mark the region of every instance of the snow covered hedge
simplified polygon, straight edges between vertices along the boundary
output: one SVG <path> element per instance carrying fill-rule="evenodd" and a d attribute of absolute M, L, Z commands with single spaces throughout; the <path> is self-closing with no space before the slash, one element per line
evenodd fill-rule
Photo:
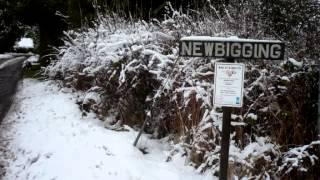
<path fill-rule="evenodd" d="M 189 160 L 189 164 L 194 166 L 200 172 L 210 170 L 214 173 L 218 172 L 219 161 L 221 121 L 221 108 L 212 105 L 214 82 L 214 63 L 219 59 L 195 58 L 183 58 L 178 56 L 178 42 L 181 37 L 191 35 L 201 35 L 224 36 L 232 34 L 241 35 L 228 24 L 230 19 L 216 21 L 210 16 L 196 16 L 188 15 L 175 11 L 171 12 L 162 22 L 155 19 L 150 22 L 140 20 L 136 21 L 120 17 L 114 14 L 99 19 L 97 25 L 83 32 L 71 31 L 65 33 L 65 46 L 60 48 L 56 59 L 47 69 L 47 74 L 50 78 L 61 80 L 64 86 L 83 92 L 78 102 L 85 115 L 89 111 L 94 111 L 101 120 L 105 122 L 107 128 L 121 130 L 123 123 L 135 127 L 140 127 L 145 119 L 149 120 L 145 131 L 158 138 L 167 137 L 176 145 L 168 157 L 168 161 L 176 155 L 186 155 Z M 315 168 L 319 168 L 319 145 L 315 128 L 317 86 L 318 78 L 316 70 L 310 61 L 299 61 L 289 58 L 283 62 L 258 61 L 246 62 L 245 103 L 243 108 L 234 110 L 232 117 L 232 143 L 230 151 L 230 171 L 237 177 L 271 178 L 296 176 L 305 177 L 311 173 L 316 173 Z M 305 144 L 310 144 L 306 146 L 298 147 Z M 111 113 L 114 117 L 109 119 Z"/>

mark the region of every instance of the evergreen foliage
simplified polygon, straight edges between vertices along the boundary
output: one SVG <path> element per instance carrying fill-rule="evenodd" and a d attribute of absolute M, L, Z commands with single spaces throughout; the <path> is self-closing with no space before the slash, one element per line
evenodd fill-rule
<path fill-rule="evenodd" d="M 0 30 L 1 28 L 0 35 L 0 52 L 10 51 L 13 47 L 15 42 L 20 35 L 22 34 L 22 30 L 21 25 L 15 18 L 13 15 L 15 13 L 14 9 L 15 3 L 11 3 L 8 1 L 0 1 Z"/>

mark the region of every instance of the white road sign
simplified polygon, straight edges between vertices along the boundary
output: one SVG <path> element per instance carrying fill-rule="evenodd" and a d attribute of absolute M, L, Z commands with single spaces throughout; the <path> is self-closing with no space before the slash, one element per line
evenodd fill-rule
<path fill-rule="evenodd" d="M 244 64 L 232 63 L 216 63 L 215 66 L 215 83 L 214 100 L 214 104 L 219 106 L 230 107 L 242 107 L 243 101 L 243 88 L 244 72 L 245 68 Z"/>
<path fill-rule="evenodd" d="M 180 50 L 180 55 L 190 57 L 206 57 L 229 58 L 254 59 L 261 59 L 280 60 L 284 60 L 284 53 L 285 45 L 282 41 L 268 40 L 259 40 L 249 39 L 231 38 L 211 37 L 203 36 L 196 36 L 192 37 L 185 37 L 181 39 L 179 44 Z"/>

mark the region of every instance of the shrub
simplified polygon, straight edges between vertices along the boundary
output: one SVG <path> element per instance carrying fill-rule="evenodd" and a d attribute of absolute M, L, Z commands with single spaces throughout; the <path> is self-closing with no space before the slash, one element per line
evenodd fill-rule
<path fill-rule="evenodd" d="M 83 111 L 94 111 L 102 121 L 106 121 L 106 127 L 119 130 L 122 124 L 140 127 L 147 118 L 148 122 L 145 131 L 159 138 L 168 136 L 176 144 L 167 160 L 171 160 L 175 154 L 186 155 L 190 163 L 200 172 L 211 170 L 218 172 L 220 144 L 221 118 L 221 108 L 213 106 L 213 95 L 214 63 L 220 59 L 198 58 L 183 58 L 178 55 L 178 42 L 181 37 L 191 35 L 206 35 L 219 36 L 236 35 L 248 37 L 273 37 L 260 26 L 256 27 L 252 24 L 254 20 L 246 19 L 244 24 L 240 25 L 236 23 L 240 17 L 234 16 L 235 10 L 226 8 L 223 17 L 212 7 L 211 11 L 198 12 L 190 11 L 190 15 L 173 10 L 169 4 L 169 12 L 161 22 L 156 19 L 148 22 L 123 18 L 115 14 L 104 16 L 94 27 L 82 32 L 70 31 L 65 33 L 65 45 L 60 47 L 57 61 L 53 62 L 47 69 L 47 76 L 61 80 L 65 86 L 83 92 L 83 96 L 79 100 L 79 104 Z M 291 148 L 291 144 L 300 145 L 310 143 L 317 138 L 315 126 L 317 103 L 316 99 L 318 82 L 317 69 L 312 65 L 312 61 L 296 61 L 292 57 L 283 62 L 257 61 L 246 61 L 246 75 L 244 104 L 243 108 L 233 110 L 232 137 L 230 157 L 231 163 L 231 171 L 236 177 L 275 178 L 283 176 L 289 177 L 293 175 L 288 172 L 290 168 L 300 170 L 295 166 L 289 165 L 285 159 Z M 319 163 L 309 163 L 308 168 L 319 167 Z M 245 17 L 249 17 L 254 13 L 254 9 L 245 13 Z M 111 112 L 116 117 L 111 120 L 107 117 Z"/>

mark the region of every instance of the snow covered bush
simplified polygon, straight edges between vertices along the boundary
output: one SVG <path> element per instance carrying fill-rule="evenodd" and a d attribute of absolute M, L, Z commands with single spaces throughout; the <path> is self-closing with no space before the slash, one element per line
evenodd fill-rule
<path fill-rule="evenodd" d="M 295 177 L 299 179 L 305 179 L 303 178 L 312 179 L 314 175 L 318 174 L 318 168 L 320 163 L 319 159 L 320 155 L 320 141 L 314 141 L 311 143 L 303 146 L 290 149 L 289 151 L 284 153 L 281 160 L 281 165 L 278 171 L 282 176 L 283 177 L 286 175 L 290 174 Z"/>
<path fill-rule="evenodd" d="M 223 17 L 211 6 L 212 13 L 206 11 L 202 13 L 190 11 L 191 15 L 172 10 L 170 4 L 167 8 L 168 13 L 162 21 L 155 19 L 149 22 L 138 20 L 127 19 L 114 14 L 101 17 L 93 28 L 89 28 L 82 32 L 70 31 L 65 33 L 65 45 L 60 47 L 57 59 L 47 69 L 46 73 L 50 78 L 61 80 L 65 86 L 81 92 L 78 103 L 84 114 L 93 110 L 101 120 L 105 121 L 106 127 L 116 130 L 122 130 L 122 124 L 139 127 L 147 120 L 145 131 L 158 138 L 167 137 L 176 145 L 168 157 L 168 161 L 176 155 L 184 155 L 188 157 L 188 163 L 201 172 L 211 170 L 214 174 L 219 172 L 220 137 L 222 118 L 221 108 L 213 106 L 214 70 L 214 63 L 222 59 L 198 58 L 183 58 L 178 55 L 178 42 L 181 37 L 191 35 L 204 35 L 219 36 L 238 35 L 244 37 L 271 37 L 259 27 L 255 27 L 252 19 L 245 19 L 243 25 L 235 25 L 239 17 L 233 17 L 233 10 L 226 11 Z M 315 126 L 316 120 L 318 73 L 312 61 L 296 61 L 292 57 L 283 62 L 257 61 L 246 61 L 246 73 L 244 105 L 242 109 L 235 109 L 232 113 L 232 140 L 230 154 L 230 171 L 235 177 L 264 178 L 278 178 L 284 176 L 289 177 L 294 175 L 292 170 L 298 167 L 306 172 L 311 169 L 319 166 L 318 159 L 319 153 L 313 152 L 304 153 L 303 157 L 297 155 L 299 160 L 310 157 L 310 162 L 306 166 L 290 161 L 292 148 L 291 144 L 298 146 L 311 143 L 317 138 Z M 248 10 L 245 17 L 253 15 Z M 114 117 L 109 119 L 111 113 Z M 307 175 L 302 173 L 301 177 Z"/>

